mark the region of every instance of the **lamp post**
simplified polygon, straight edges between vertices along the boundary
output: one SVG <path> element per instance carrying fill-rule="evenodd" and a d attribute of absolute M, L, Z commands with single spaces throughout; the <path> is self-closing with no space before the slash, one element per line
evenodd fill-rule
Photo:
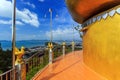
<path fill-rule="evenodd" d="M 52 31 L 52 10 L 53 9 L 49 8 L 50 16 L 50 41 L 48 45 L 49 49 L 49 64 L 52 64 L 53 58 L 53 54 L 52 47 L 53 49 L 52 38 L 53 38 Z"/>
<path fill-rule="evenodd" d="M 15 46 L 16 42 L 15 44 L 16 38 L 16 0 L 12 0 L 12 8 L 13 6 L 12 15 L 12 67 L 14 70 L 15 66 Z M 15 78 L 15 72 L 12 72 L 13 76 L 12 74 L 13 77 L 11 78 L 14 80 Z"/>
<path fill-rule="evenodd" d="M 15 55 L 14 52 L 15 54 L 15 49 L 16 41 L 15 43 L 16 39 L 16 0 L 12 0 L 13 4 L 12 17 L 12 66 L 14 69 L 15 65 Z"/>
<path fill-rule="evenodd" d="M 50 16 L 50 30 L 51 34 L 50 41 L 52 44 L 52 37 L 53 39 L 52 32 L 52 10 L 53 9 L 49 8 Z"/>
<path fill-rule="evenodd" d="M 74 40 L 74 23 L 73 25 L 73 42 Z"/>

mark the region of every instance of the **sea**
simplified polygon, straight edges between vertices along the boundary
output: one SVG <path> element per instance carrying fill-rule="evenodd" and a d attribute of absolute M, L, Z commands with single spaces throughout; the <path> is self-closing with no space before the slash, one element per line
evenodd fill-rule
<path fill-rule="evenodd" d="M 20 41 L 16 41 L 16 46 L 17 48 L 21 48 L 21 46 L 24 46 L 26 48 L 30 48 L 40 46 L 45 46 L 45 43 L 50 41 L 48 40 L 22 40 Z M 0 42 L 0 46 L 1 46 L 3 50 L 9 50 L 7 49 L 11 50 L 12 48 L 12 42 L 10 41 L 5 40 L 1 40 Z M 62 40 L 56 40 L 52 41 L 55 42 L 59 44 L 60 44 L 64 41 Z M 71 40 L 65 40 L 66 43 L 69 44 L 71 43 Z M 75 40 L 76 43 L 82 42 L 79 40 Z"/>

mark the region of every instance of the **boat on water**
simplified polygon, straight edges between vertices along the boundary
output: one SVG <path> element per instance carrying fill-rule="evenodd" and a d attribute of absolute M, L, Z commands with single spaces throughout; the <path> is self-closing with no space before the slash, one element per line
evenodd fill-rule
<path fill-rule="evenodd" d="M 74 20 L 82 25 L 83 28 L 80 30 L 84 32 L 83 39 L 83 55 L 84 63 L 93 70 L 102 76 L 107 78 L 109 80 L 120 80 L 120 51 L 119 47 L 120 43 L 120 0 L 66 0 L 67 5 L 70 12 Z"/>

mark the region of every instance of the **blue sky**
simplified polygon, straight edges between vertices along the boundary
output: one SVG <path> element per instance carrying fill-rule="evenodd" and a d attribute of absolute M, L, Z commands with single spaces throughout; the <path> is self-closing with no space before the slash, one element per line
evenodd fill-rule
<path fill-rule="evenodd" d="M 52 8 L 53 14 L 52 21 L 53 19 L 53 27 L 52 25 L 53 33 L 53 39 L 56 40 L 68 40 L 66 39 L 72 40 L 73 32 L 73 23 L 75 26 L 79 25 L 75 22 L 74 22 L 70 15 L 68 9 L 67 11 L 66 5 L 64 0 L 16 0 L 16 12 L 17 16 L 16 21 L 16 39 L 19 40 L 32 40 L 30 39 L 39 40 L 49 40 L 50 34 L 50 17 L 49 8 Z M 12 1 L 10 0 L 0 0 L 0 35 L 0 40 L 11 40 L 11 24 L 12 6 Z M 79 40 L 79 34 L 76 30 L 74 33 L 75 39 Z"/>

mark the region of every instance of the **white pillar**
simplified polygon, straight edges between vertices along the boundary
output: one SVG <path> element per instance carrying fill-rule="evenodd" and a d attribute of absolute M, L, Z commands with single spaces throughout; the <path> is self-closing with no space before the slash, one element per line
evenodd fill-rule
<path fill-rule="evenodd" d="M 49 64 L 52 64 L 52 49 L 50 47 L 49 52 Z"/>
<path fill-rule="evenodd" d="M 75 43 L 73 41 L 72 43 L 72 51 L 74 51 L 75 47 Z"/>
<path fill-rule="evenodd" d="M 16 64 L 18 73 L 17 80 L 22 80 L 21 77 L 21 64 L 18 64 L 17 66 Z"/>
<path fill-rule="evenodd" d="M 65 45 L 63 45 L 63 56 L 65 56 Z"/>
<path fill-rule="evenodd" d="M 74 51 L 74 44 L 72 47 L 72 51 Z"/>

